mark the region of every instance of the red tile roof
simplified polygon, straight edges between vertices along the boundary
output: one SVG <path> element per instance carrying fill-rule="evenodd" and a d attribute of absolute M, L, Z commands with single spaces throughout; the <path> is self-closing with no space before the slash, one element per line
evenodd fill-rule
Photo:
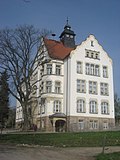
<path fill-rule="evenodd" d="M 45 45 L 48 51 L 50 57 L 56 59 L 63 60 L 69 55 L 72 50 L 74 50 L 74 48 L 69 48 L 64 46 L 63 43 L 58 41 L 44 38 Z"/>

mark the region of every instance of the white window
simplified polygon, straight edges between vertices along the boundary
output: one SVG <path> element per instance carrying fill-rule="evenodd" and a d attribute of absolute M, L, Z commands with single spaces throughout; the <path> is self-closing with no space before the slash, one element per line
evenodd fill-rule
<path fill-rule="evenodd" d="M 98 76 L 100 75 L 99 70 L 99 65 L 95 65 L 95 75 Z"/>
<path fill-rule="evenodd" d="M 79 129 L 82 130 L 84 129 L 84 121 L 83 120 L 79 120 L 78 124 L 79 122 Z"/>
<path fill-rule="evenodd" d="M 89 51 L 86 51 L 86 57 L 89 57 Z"/>
<path fill-rule="evenodd" d="M 52 74 L 52 64 L 47 64 L 47 74 Z"/>
<path fill-rule="evenodd" d="M 77 73 L 82 74 L 82 62 L 78 61 L 80 62 L 77 62 Z"/>
<path fill-rule="evenodd" d="M 83 99 L 79 99 L 78 101 L 77 99 L 77 113 L 81 113 L 85 112 L 85 101 Z"/>
<path fill-rule="evenodd" d="M 91 81 L 89 81 L 89 93 L 92 94 L 97 94 L 97 82 Z"/>
<path fill-rule="evenodd" d="M 86 74 L 89 75 L 99 76 L 100 74 L 99 69 L 100 71 L 99 66 L 99 65 L 92 64 L 86 63 Z"/>
<path fill-rule="evenodd" d="M 98 121 L 96 120 L 90 120 L 90 129 L 97 129 L 98 127 Z"/>
<path fill-rule="evenodd" d="M 77 92 L 84 93 L 85 93 L 86 89 L 86 87 L 85 80 L 83 80 L 77 79 Z"/>
<path fill-rule="evenodd" d="M 97 102 L 95 101 L 90 101 L 90 105 L 89 103 L 90 107 L 90 113 L 96 114 L 97 112 Z"/>
<path fill-rule="evenodd" d="M 100 83 L 100 89 L 101 95 L 109 95 L 108 86 L 108 84 L 106 83 Z"/>
<path fill-rule="evenodd" d="M 85 49 L 85 57 L 95 59 L 99 59 L 97 60 L 101 59 L 98 57 L 100 57 L 100 53 L 96 51 L 90 50 Z M 93 41 L 91 41 L 91 46 L 93 46 Z"/>
<path fill-rule="evenodd" d="M 67 35 L 66 33 L 66 37 L 69 37 L 68 33 Z"/>
<path fill-rule="evenodd" d="M 101 105 L 101 113 L 104 114 L 109 114 L 109 110 L 108 103 L 106 102 L 102 102 Z"/>
<path fill-rule="evenodd" d="M 42 128 L 46 127 L 45 126 L 45 122 L 43 118 L 42 120 Z"/>
<path fill-rule="evenodd" d="M 108 129 L 109 128 L 108 123 L 106 120 L 104 123 L 103 121 L 103 129 Z"/>
<path fill-rule="evenodd" d="M 59 100 L 55 100 L 57 101 L 54 101 L 54 108 L 53 112 L 56 113 L 62 112 L 61 111 L 61 102 Z"/>
<path fill-rule="evenodd" d="M 56 75 L 61 75 L 61 65 L 56 65 Z"/>
<path fill-rule="evenodd" d="M 94 58 L 94 53 L 91 53 L 91 58 Z"/>
<path fill-rule="evenodd" d="M 89 75 L 90 75 L 90 64 L 88 63 L 86 63 L 86 74 Z"/>
<path fill-rule="evenodd" d="M 55 93 L 60 93 L 61 91 L 61 83 L 57 81 L 55 83 Z"/>
<path fill-rule="evenodd" d="M 51 93 L 52 91 L 52 81 L 46 81 L 46 91 L 47 93 Z"/>
<path fill-rule="evenodd" d="M 106 78 L 108 77 L 108 70 L 107 66 L 103 66 L 103 77 Z"/>

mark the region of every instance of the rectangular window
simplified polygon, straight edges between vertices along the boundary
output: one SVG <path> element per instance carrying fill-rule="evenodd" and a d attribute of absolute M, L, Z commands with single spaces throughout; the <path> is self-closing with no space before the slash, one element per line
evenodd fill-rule
<path fill-rule="evenodd" d="M 108 129 L 109 127 L 108 126 L 108 122 L 104 121 L 106 122 L 103 122 L 103 129 Z"/>
<path fill-rule="evenodd" d="M 61 91 L 61 86 L 60 82 L 55 82 L 55 93 L 60 93 Z"/>
<path fill-rule="evenodd" d="M 78 74 L 82 74 L 82 62 L 78 61 L 80 62 L 77 62 L 77 72 Z"/>
<path fill-rule="evenodd" d="M 103 66 L 103 76 L 104 78 L 108 78 L 108 70 L 107 66 Z"/>
<path fill-rule="evenodd" d="M 61 75 L 61 65 L 56 65 L 56 75 Z"/>
<path fill-rule="evenodd" d="M 91 81 L 89 81 L 89 93 L 92 94 L 97 94 L 97 82 Z"/>
<path fill-rule="evenodd" d="M 46 84 L 46 91 L 47 93 L 51 93 L 52 91 L 52 82 L 51 81 L 47 81 Z"/>
<path fill-rule="evenodd" d="M 84 121 L 83 120 L 79 120 L 79 129 L 82 130 L 84 129 Z"/>
<path fill-rule="evenodd" d="M 77 79 L 77 92 L 84 93 L 86 92 L 86 87 L 85 80 L 83 80 Z"/>
<path fill-rule="evenodd" d="M 52 74 L 52 64 L 47 64 L 47 74 Z"/>
<path fill-rule="evenodd" d="M 108 86 L 108 84 L 106 83 L 100 83 L 100 89 L 101 95 L 109 95 Z"/>
<path fill-rule="evenodd" d="M 43 118 L 42 120 L 42 128 L 46 127 L 45 126 L 45 122 Z"/>
<path fill-rule="evenodd" d="M 98 121 L 94 120 L 90 120 L 90 129 L 97 129 L 98 127 Z"/>

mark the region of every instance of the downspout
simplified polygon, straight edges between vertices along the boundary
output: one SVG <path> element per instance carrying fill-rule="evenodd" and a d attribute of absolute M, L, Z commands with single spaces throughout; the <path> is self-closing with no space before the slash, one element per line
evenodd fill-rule
<path fill-rule="evenodd" d="M 68 133 L 68 125 L 69 127 L 68 120 L 68 59 L 67 62 L 67 72 L 66 76 L 67 74 L 66 79 L 66 130 Z"/>

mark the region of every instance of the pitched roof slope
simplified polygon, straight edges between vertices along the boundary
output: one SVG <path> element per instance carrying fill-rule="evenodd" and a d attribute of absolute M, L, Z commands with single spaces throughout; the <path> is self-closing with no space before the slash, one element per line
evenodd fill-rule
<path fill-rule="evenodd" d="M 44 38 L 45 45 L 48 51 L 50 57 L 56 59 L 63 60 L 69 55 L 72 50 L 74 50 L 74 48 L 69 48 L 64 46 L 63 43 L 58 41 Z"/>

